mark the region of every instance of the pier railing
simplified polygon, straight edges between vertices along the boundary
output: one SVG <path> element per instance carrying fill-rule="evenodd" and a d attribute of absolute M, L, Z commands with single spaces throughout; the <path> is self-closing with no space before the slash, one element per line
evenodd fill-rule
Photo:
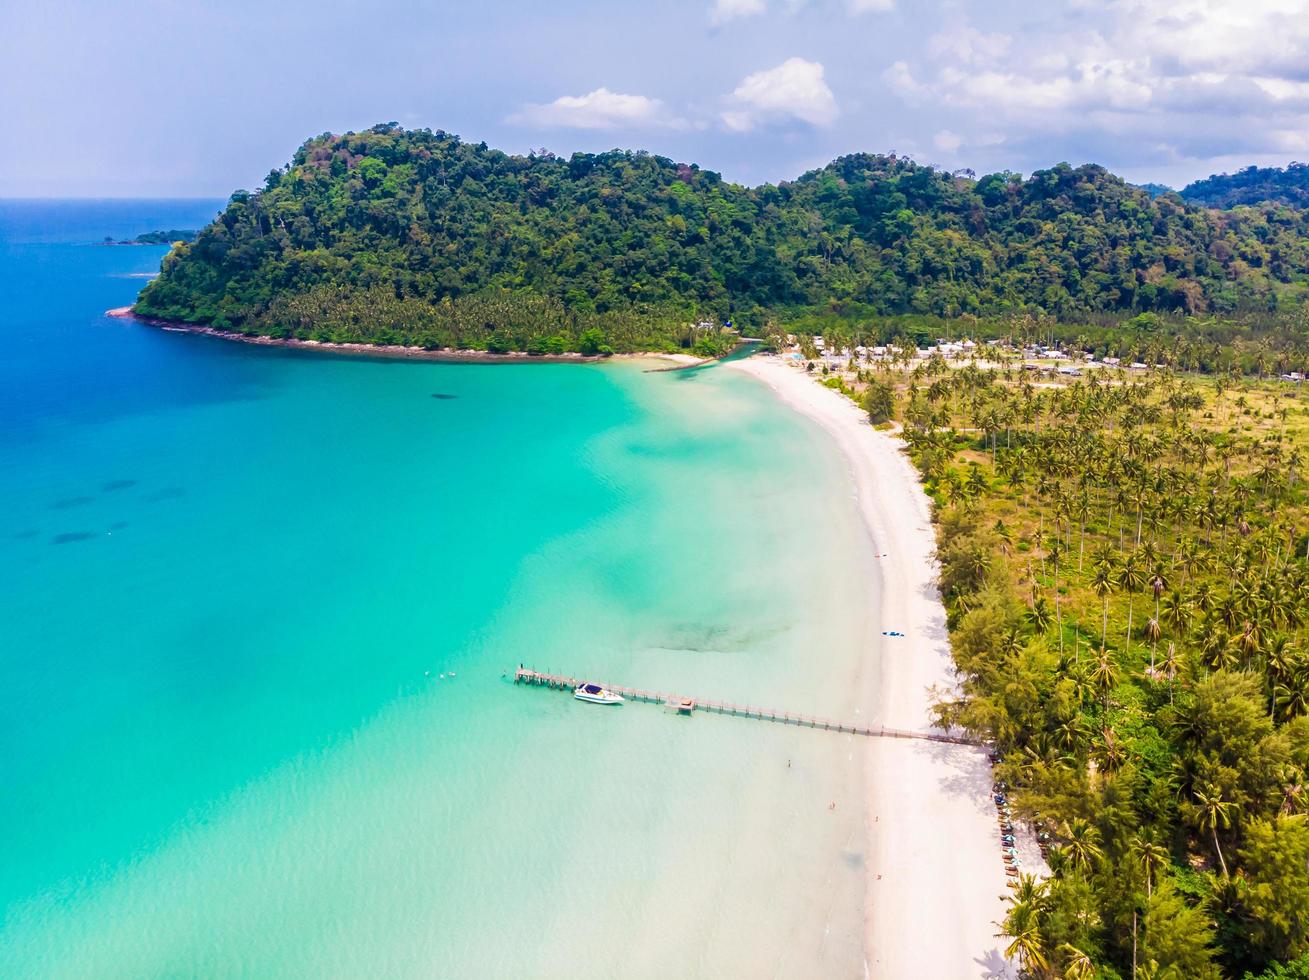
<path fill-rule="evenodd" d="M 870 737 L 909 739 L 964 745 L 981 745 L 975 739 L 938 732 L 927 732 L 847 723 L 808 714 L 714 700 L 622 686 L 576 677 L 539 672 L 519 666 L 514 677 L 515 684 L 525 684 L 559 690 L 573 691 L 582 683 L 594 683 L 631 701 L 663 704 L 687 713 L 698 710 L 765 721 Z"/>

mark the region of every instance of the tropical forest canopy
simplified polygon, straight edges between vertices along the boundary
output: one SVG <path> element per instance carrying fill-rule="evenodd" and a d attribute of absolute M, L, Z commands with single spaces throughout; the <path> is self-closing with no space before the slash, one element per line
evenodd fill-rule
<path fill-rule="evenodd" d="M 1299 208 L 1309 207 L 1309 164 L 1293 162 L 1286 168 L 1262 168 L 1251 166 L 1232 174 L 1216 175 L 1190 184 L 1180 192 L 1181 197 L 1190 202 L 1214 208 L 1230 208 L 1247 205 L 1259 205 L 1271 202 Z"/>
<path fill-rule="evenodd" d="M 1309 412 L 1302 389 L 1274 382 L 1181 376 L 1168 371 L 1095 373 L 1066 385 L 1032 382 L 1025 371 L 956 368 L 935 356 L 906 372 L 888 363 L 827 379 L 862 400 L 873 422 L 897 418 L 933 501 L 940 545 L 941 583 L 960 686 L 937 705 L 940 721 L 969 730 L 1002 754 L 995 772 L 1017 814 L 1047 834 L 1050 876 L 1016 880 L 1004 931 L 1028 978 L 1309 979 L 1309 535 L 1309 494 L 1302 476 L 1309 440 Z"/>
<path fill-rule="evenodd" d="M 271 335 L 500 349 L 580 349 L 583 333 L 616 350 L 687 344 L 682 325 L 704 317 L 754 326 L 789 311 L 855 309 L 869 315 L 1123 317 L 1143 312 L 1267 315 L 1301 299 L 1309 286 L 1309 214 L 1273 204 L 1218 212 L 1134 187 L 1100 167 L 1059 165 L 1026 178 L 1003 172 L 973 180 L 894 156 L 854 154 L 786 183 L 748 188 L 726 182 L 716 173 L 643 152 L 511 155 L 447 134 L 383 124 L 364 132 L 312 138 L 255 193 L 237 192 L 216 222 L 166 256 L 161 276 L 143 292 L 136 309 L 144 315 Z"/>

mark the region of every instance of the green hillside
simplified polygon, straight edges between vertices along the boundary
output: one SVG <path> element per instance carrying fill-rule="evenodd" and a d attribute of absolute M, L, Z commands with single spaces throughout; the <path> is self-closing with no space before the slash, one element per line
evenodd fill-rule
<path fill-rule="evenodd" d="M 141 314 L 256 333 L 329 339 L 502 349 L 579 349 L 582 335 L 619 350 L 686 343 L 682 325 L 700 317 L 723 317 L 754 325 L 781 311 L 852 304 L 873 314 L 1000 315 L 1023 310 L 1061 317 L 1158 311 L 1268 311 L 1296 296 L 1309 276 L 1309 216 L 1273 207 L 1221 213 L 1151 196 L 1097 166 L 1056 166 L 1025 179 L 1003 173 L 972 180 L 891 156 L 850 155 L 792 181 L 746 189 L 714 173 L 641 152 L 513 156 L 441 132 L 407 131 L 388 123 L 365 132 L 312 138 L 255 193 L 237 192 L 219 219 L 169 256 L 136 305 Z"/>
<path fill-rule="evenodd" d="M 1189 202 L 1216 208 L 1231 208 L 1250 205 L 1280 204 L 1298 208 L 1309 208 L 1309 164 L 1292 162 L 1287 168 L 1262 168 L 1251 166 L 1232 174 L 1214 175 L 1188 185 L 1179 194 Z"/>

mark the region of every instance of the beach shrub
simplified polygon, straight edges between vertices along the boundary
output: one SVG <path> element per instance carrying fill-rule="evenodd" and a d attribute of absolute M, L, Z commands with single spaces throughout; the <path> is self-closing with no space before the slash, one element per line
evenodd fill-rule
<path fill-rule="evenodd" d="M 1205 906 L 1190 904 L 1171 881 L 1166 880 L 1147 897 L 1144 915 L 1140 917 L 1138 959 L 1156 977 L 1174 976 L 1181 980 L 1219 980 L 1223 973 L 1215 962 L 1214 932 Z"/>
<path fill-rule="evenodd" d="M 614 350 L 606 344 L 604 335 L 598 328 L 592 327 L 582 332 L 578 338 L 577 347 L 578 351 L 585 355 L 612 354 Z"/>
<path fill-rule="evenodd" d="M 1308 816 L 1298 814 L 1251 820 L 1245 830 L 1245 845 L 1238 854 L 1245 873 L 1238 882 L 1239 904 L 1243 912 L 1251 957 L 1258 961 L 1295 958 L 1309 953 L 1309 831 Z"/>
<path fill-rule="evenodd" d="M 986 530 L 956 535 L 942 545 L 939 556 L 941 567 L 941 590 L 947 599 L 961 599 L 981 590 L 988 580 L 998 552 L 994 535 Z"/>
<path fill-rule="evenodd" d="M 890 421 L 895 417 L 896 397 L 895 387 L 887 381 L 875 377 L 869 380 L 863 399 L 863 407 L 867 413 L 871 423 L 876 425 Z"/>
<path fill-rule="evenodd" d="M 1274 964 L 1262 973 L 1256 974 L 1247 972 L 1242 980 L 1309 980 L 1309 953 L 1290 962 Z"/>

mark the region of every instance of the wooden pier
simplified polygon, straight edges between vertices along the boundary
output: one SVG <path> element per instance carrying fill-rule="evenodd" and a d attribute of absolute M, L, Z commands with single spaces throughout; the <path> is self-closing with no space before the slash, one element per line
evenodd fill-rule
<path fill-rule="evenodd" d="M 981 745 L 977 740 L 938 732 L 922 732 L 875 726 L 852 724 L 806 714 L 685 696 L 676 694 L 633 688 L 568 676 L 540 672 L 519 666 L 513 682 L 572 692 L 582 683 L 595 683 L 632 701 L 660 704 L 676 708 L 680 714 L 691 714 L 694 709 L 727 715 L 863 736 L 918 740 L 965 745 Z"/>

